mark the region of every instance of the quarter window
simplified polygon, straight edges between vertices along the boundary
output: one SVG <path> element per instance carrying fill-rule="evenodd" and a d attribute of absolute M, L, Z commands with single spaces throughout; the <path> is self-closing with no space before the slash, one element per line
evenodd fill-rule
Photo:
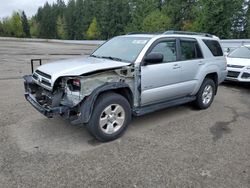
<path fill-rule="evenodd" d="M 163 54 L 164 57 L 163 62 L 172 62 L 177 60 L 176 45 L 176 40 L 172 40 L 170 41 L 166 41 L 158 43 L 152 50 L 151 52 L 155 52 Z"/>
<path fill-rule="evenodd" d="M 220 45 L 218 41 L 214 40 L 203 40 L 203 41 L 209 49 L 214 56 L 223 56 L 223 52 Z"/>
<path fill-rule="evenodd" d="M 180 40 L 181 54 L 181 60 L 187 60 L 198 59 L 203 58 L 203 56 L 201 52 L 201 50 L 199 46 L 197 41 L 195 40 Z"/>

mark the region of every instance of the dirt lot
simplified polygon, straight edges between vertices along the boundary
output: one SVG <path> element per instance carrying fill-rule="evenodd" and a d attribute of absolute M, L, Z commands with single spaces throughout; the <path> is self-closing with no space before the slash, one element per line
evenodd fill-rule
<path fill-rule="evenodd" d="M 172 108 L 157 112 L 146 116 L 135 118 L 124 136 L 116 141 L 104 144 L 95 141 L 87 132 L 84 127 L 71 125 L 58 118 L 50 120 L 45 118 L 36 111 L 24 100 L 23 91 L 22 75 L 30 73 L 29 59 L 34 58 L 41 58 L 51 60 L 89 54 L 96 47 L 90 46 L 50 43 L 20 42 L 0 41 L 0 184 L 0 188 L 17 187 L 103 187 L 181 187 L 246 187 L 250 188 L 250 86 L 231 84 L 224 84 L 220 86 L 218 94 L 212 107 L 205 111 L 198 111 L 187 105 Z"/>

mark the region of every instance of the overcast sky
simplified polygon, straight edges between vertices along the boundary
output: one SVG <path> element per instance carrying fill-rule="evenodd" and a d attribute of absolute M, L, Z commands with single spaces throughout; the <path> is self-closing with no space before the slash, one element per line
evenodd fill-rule
<path fill-rule="evenodd" d="M 20 10 L 24 10 L 27 16 L 30 17 L 35 14 L 39 6 L 40 6 L 44 5 L 46 1 L 50 3 L 56 2 L 56 0 L 0 0 L 0 18 L 7 17 L 7 16 L 11 16 L 12 13 L 15 9 L 15 11 Z M 66 2 L 69 0 L 63 0 Z"/>

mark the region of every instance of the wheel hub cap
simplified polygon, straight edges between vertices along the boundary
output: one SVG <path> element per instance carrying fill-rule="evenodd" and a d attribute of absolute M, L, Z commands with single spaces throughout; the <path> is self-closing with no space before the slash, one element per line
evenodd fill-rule
<path fill-rule="evenodd" d="M 213 95 L 213 89 L 211 85 L 207 85 L 204 90 L 202 96 L 202 100 L 205 105 L 209 104 L 211 102 Z"/>
<path fill-rule="evenodd" d="M 122 106 L 117 104 L 112 104 L 105 108 L 101 114 L 99 121 L 99 125 L 102 131 L 107 134 L 111 134 L 115 133 L 120 130 L 123 125 L 125 121 L 125 112 Z"/>

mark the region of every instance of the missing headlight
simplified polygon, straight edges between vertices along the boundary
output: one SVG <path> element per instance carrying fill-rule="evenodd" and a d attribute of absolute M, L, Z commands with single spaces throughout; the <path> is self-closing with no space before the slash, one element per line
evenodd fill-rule
<path fill-rule="evenodd" d="M 74 91 L 80 91 L 81 87 L 81 81 L 78 79 L 71 79 L 67 81 L 67 85 L 70 91 L 76 92 Z"/>

